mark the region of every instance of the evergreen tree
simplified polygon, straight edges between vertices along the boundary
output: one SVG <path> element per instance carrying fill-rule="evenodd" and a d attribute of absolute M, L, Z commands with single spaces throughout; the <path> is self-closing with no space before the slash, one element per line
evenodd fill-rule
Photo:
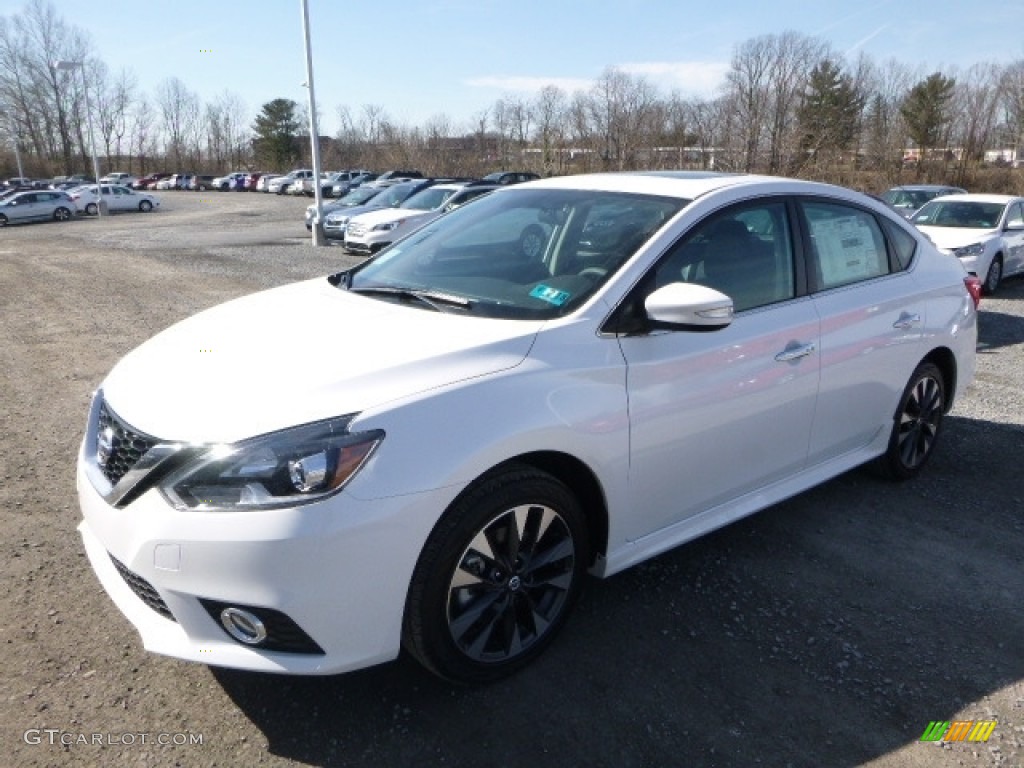
<path fill-rule="evenodd" d="M 854 85 L 851 77 L 843 72 L 836 62 L 826 59 L 814 67 L 810 75 L 804 99 L 797 112 L 803 150 L 827 155 L 832 151 L 846 151 L 854 142 L 857 136 L 859 121 L 866 100 Z"/>
<path fill-rule="evenodd" d="M 951 119 L 948 108 L 953 95 L 955 80 L 946 77 L 939 73 L 934 73 L 911 88 L 901 107 L 901 112 L 906 122 L 910 137 L 922 151 L 922 157 L 927 156 L 927 150 L 940 146 L 944 129 Z"/>
<path fill-rule="evenodd" d="M 298 108 L 297 103 L 289 99 L 277 98 L 263 105 L 261 113 L 255 118 L 253 130 L 256 135 L 254 142 L 256 155 L 260 160 L 276 170 L 285 170 L 293 164 L 297 156 L 296 150 L 299 121 L 296 113 Z"/>

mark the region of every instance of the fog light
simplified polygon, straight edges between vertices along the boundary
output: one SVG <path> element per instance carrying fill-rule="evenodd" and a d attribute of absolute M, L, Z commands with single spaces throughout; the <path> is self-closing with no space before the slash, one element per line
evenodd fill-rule
<path fill-rule="evenodd" d="M 234 607 L 223 608 L 220 614 L 221 623 L 227 632 L 235 639 L 242 643 L 249 645 L 260 645 L 267 637 L 266 627 L 260 618 L 251 612 Z"/>

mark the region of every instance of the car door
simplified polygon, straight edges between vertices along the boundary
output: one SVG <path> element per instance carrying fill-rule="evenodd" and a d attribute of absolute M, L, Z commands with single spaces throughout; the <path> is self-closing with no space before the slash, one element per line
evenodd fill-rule
<path fill-rule="evenodd" d="M 1024 272 L 1024 203 L 1019 201 L 1011 203 L 1008 209 L 1003 238 L 1006 244 L 1006 252 L 1004 256 L 1004 274 L 1010 275 Z"/>
<path fill-rule="evenodd" d="M 130 193 L 120 186 L 109 186 L 111 193 L 109 201 L 110 210 L 115 210 L 119 211 L 130 210 L 132 206 L 132 198 Z"/>
<path fill-rule="evenodd" d="M 28 221 L 35 219 L 39 216 L 39 205 L 37 202 L 37 193 L 25 193 L 12 202 L 8 215 L 11 220 Z"/>
<path fill-rule="evenodd" d="M 810 444 L 809 463 L 816 465 L 862 448 L 888 434 L 899 398 L 919 358 L 927 321 L 926 302 L 912 284 L 912 278 L 900 265 L 875 214 L 850 204 L 820 200 L 802 200 L 799 207 L 808 238 L 809 283 L 821 323 L 820 357 L 821 380 Z"/>
<path fill-rule="evenodd" d="M 818 318 L 812 300 L 801 293 L 802 270 L 797 260 L 790 209 L 782 197 L 713 213 L 692 229 L 660 259 L 639 290 L 643 295 L 671 282 L 695 282 L 713 287 L 733 297 L 736 314 L 728 327 L 710 332 L 660 329 L 619 338 L 627 368 L 630 433 L 630 498 L 633 513 L 626 536 L 635 539 L 692 518 L 798 472 L 805 465 L 818 385 Z"/>

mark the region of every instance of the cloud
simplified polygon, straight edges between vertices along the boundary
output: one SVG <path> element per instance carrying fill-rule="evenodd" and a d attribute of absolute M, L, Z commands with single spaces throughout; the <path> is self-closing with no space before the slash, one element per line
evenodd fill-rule
<path fill-rule="evenodd" d="M 722 83 L 729 68 L 728 62 L 630 62 L 614 66 L 619 70 L 632 75 L 645 77 L 655 85 L 668 90 L 679 90 L 687 94 L 711 96 Z M 587 91 L 594 85 L 595 79 L 563 77 L 511 76 L 481 76 L 463 81 L 467 86 L 502 91 L 535 94 L 546 86 L 553 85 L 570 94 L 576 91 Z"/>
<path fill-rule="evenodd" d="M 617 67 L 628 74 L 643 76 L 656 85 L 672 90 L 677 89 L 685 93 L 707 96 L 711 96 L 723 82 L 729 69 L 729 62 L 707 61 L 681 61 L 669 62 L 633 62 L 621 64 Z"/>

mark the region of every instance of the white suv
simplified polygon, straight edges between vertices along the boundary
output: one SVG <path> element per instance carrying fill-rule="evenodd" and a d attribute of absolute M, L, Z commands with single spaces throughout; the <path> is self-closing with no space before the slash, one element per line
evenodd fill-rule
<path fill-rule="evenodd" d="M 387 250 L 342 273 L 269 290 L 210 309 L 169 328 L 123 358 L 101 384 L 90 407 L 77 473 L 85 551 L 103 586 L 152 651 L 212 665 L 280 673 L 333 674 L 395 659 L 403 646 L 428 668 L 450 680 L 489 681 L 511 673 L 539 655 L 563 626 L 588 574 L 606 577 L 868 462 L 895 479 L 918 476 L 938 446 L 945 415 L 974 376 L 978 282 L 887 205 L 860 193 L 823 184 L 745 175 L 669 172 L 568 176 L 505 187 L 445 215 Z"/>
<path fill-rule="evenodd" d="M 288 191 L 289 187 L 296 182 L 303 179 L 312 179 L 314 174 L 313 170 L 309 169 L 296 169 L 282 176 L 278 176 L 270 180 L 267 186 L 267 191 L 276 194 L 283 194 Z"/>
<path fill-rule="evenodd" d="M 497 188 L 499 184 L 474 182 L 456 182 L 438 184 L 420 191 L 407 199 L 396 208 L 386 208 L 363 213 L 350 219 L 345 232 L 344 245 L 347 250 L 358 253 L 372 254 L 450 211 Z"/>

